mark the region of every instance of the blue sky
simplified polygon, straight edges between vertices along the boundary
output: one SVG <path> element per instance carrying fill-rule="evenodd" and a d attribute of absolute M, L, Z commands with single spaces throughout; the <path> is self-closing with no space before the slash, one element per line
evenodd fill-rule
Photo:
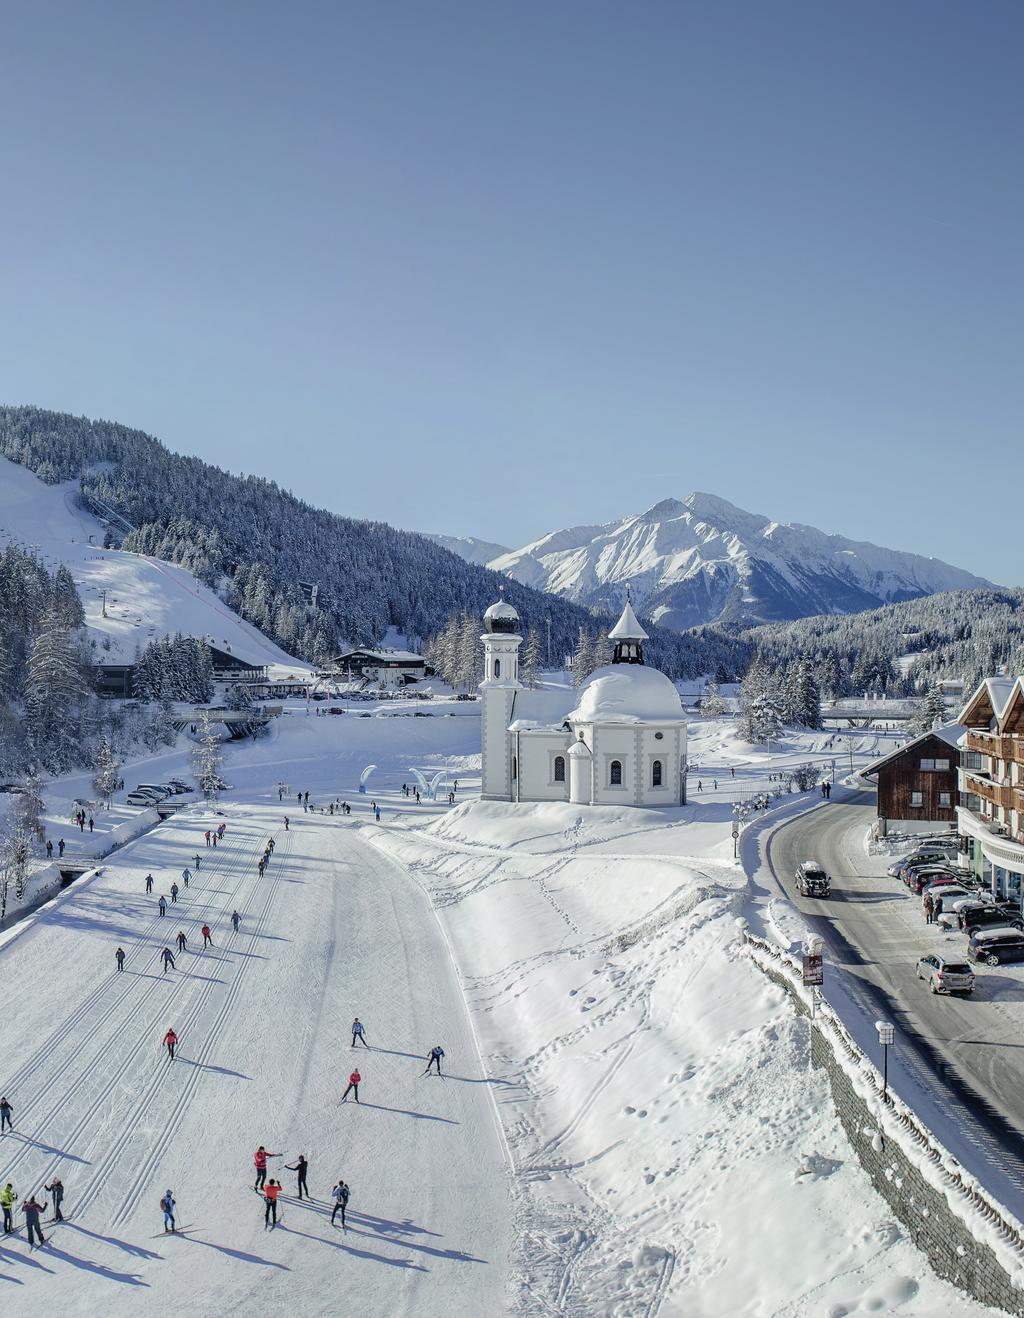
<path fill-rule="evenodd" d="M 701 488 L 766 514 L 945 558 L 1000 581 L 1024 582 L 1024 546 L 1016 513 L 981 519 L 986 483 L 1003 510 L 1019 507 L 1024 405 L 1024 185 L 1022 179 L 1024 7 L 1016 3 L 601 3 L 431 4 L 93 3 L 5 5 L 0 143 L 0 399 L 121 420 L 233 471 L 256 471 L 335 511 L 519 545 L 554 526 L 604 520 Z"/>

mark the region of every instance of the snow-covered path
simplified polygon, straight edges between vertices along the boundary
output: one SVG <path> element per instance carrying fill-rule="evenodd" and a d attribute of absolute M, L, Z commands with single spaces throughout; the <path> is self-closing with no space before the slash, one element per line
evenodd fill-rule
<path fill-rule="evenodd" d="M 301 815 L 285 834 L 277 809 L 227 806 L 225 843 L 214 851 L 201 843 L 212 816 L 179 816 L 123 851 L 101 877 L 68 892 L 0 950 L 6 1005 L 0 1042 L 0 1086 L 14 1106 L 15 1131 L 0 1142 L 0 1185 L 11 1181 L 21 1198 L 59 1174 L 65 1183 L 67 1225 L 55 1228 L 49 1245 L 29 1253 L 23 1239 L 3 1238 L 0 1285 L 22 1313 L 119 1314 L 185 1299 L 200 1313 L 268 1312 L 286 1301 L 313 1315 L 334 1312 L 347 1294 L 363 1316 L 502 1313 L 510 1238 L 507 1175 L 498 1128 L 454 967 L 426 897 L 404 872 L 339 820 Z M 264 1232 L 262 1204 L 252 1190 L 252 1153 L 260 1143 L 287 1156 L 270 1164 L 288 1194 L 277 1230 Z M 347 1027 L 358 1013 L 378 1050 L 358 1052 L 362 1105 L 337 1101 L 353 1062 Z M 154 903 L 194 854 L 200 843 L 200 871 L 162 920 Z M 349 1231 L 331 1230 L 327 1200 L 339 1175 L 353 1187 Z M 157 1202 L 172 1187 L 187 1234 L 178 1239 L 163 1236 Z M 312 1204 L 294 1202 L 295 1177 L 280 1168 L 301 1153 L 309 1158 Z M 435 1041 L 446 1048 L 450 1079 L 423 1078 L 423 1055 Z M 181 929 L 189 941 L 175 972 L 162 975 L 158 956 Z M 257 878 L 257 857 L 271 831 L 278 845 L 267 877 Z M 180 1034 L 179 1059 L 168 1064 L 159 1043 L 170 1025 Z M 202 924 L 212 927 L 215 948 L 200 954 Z M 127 951 L 125 974 L 114 971 L 117 944 Z M 155 874 L 154 896 L 145 897 L 144 875 Z M 236 907 L 244 919 L 236 936 L 229 921 Z"/>

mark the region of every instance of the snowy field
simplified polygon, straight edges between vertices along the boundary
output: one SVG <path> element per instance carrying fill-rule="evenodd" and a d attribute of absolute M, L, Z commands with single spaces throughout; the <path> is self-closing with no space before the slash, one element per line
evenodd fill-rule
<path fill-rule="evenodd" d="M 748 892 L 729 837 L 735 799 L 766 791 L 787 767 L 836 754 L 828 733 L 793 737 L 767 755 L 737 742 L 725 720 L 693 725 L 691 751 L 712 786 L 687 808 L 657 811 L 463 801 L 478 790 L 479 726 L 473 706 L 427 717 L 316 717 L 292 708 L 264 741 L 225 747 L 225 849 L 198 846 L 209 818 L 197 805 L 115 854 L 103 871 L 4 936 L 1 964 L 12 993 L 0 1063 L 17 1130 L 0 1141 L 0 1175 L 23 1195 L 61 1174 L 70 1221 L 31 1255 L 21 1238 L 4 1240 L 0 1272 L 18 1313 L 128 1314 L 189 1299 L 197 1313 L 272 1312 L 290 1301 L 314 1316 L 357 1304 L 361 1315 L 568 1315 L 617 1318 L 984 1313 L 934 1276 L 865 1179 L 834 1115 L 823 1077 L 806 1069 L 806 1032 L 785 995 L 749 964 L 737 935 Z M 283 1199 L 283 1223 L 268 1233 L 250 1177 L 258 1144 L 311 1161 L 311 1206 Z M 417 769 L 459 779 L 459 804 L 411 803 L 399 790 Z M 365 1106 L 337 1105 L 353 1059 L 346 1027 L 358 1013 L 378 1051 L 359 1053 Z M 212 925 L 216 950 L 184 954 L 175 973 L 161 975 L 158 954 L 182 927 L 191 947 L 204 920 Z M 199 847 L 200 876 L 161 922 L 153 901 Z M 189 770 L 185 747 L 127 769 L 128 786 Z M 840 769 L 866 764 L 891 739 L 870 732 L 841 743 Z M 339 1175 L 353 1187 L 349 1233 L 330 1228 L 326 1197 Z M 294 793 L 308 789 L 314 806 L 345 798 L 354 808 L 347 820 L 300 811 Z M 164 1238 L 157 1201 L 170 1186 L 187 1233 Z M 452 1079 L 422 1078 L 423 1059 L 434 1041 L 445 1047 Z M 50 784 L 51 806 L 60 817 L 84 780 Z M 254 863 L 270 831 L 279 843 L 270 873 L 260 881 Z M 180 1060 L 165 1062 L 159 1042 L 170 1024 L 182 1035 Z M 113 969 L 117 944 L 130 954 L 123 977 Z M 372 763 L 366 798 L 357 793 L 360 774 Z M 237 937 L 227 920 L 236 906 L 244 917 Z M 143 892 L 147 869 L 158 878 L 153 898 Z"/>

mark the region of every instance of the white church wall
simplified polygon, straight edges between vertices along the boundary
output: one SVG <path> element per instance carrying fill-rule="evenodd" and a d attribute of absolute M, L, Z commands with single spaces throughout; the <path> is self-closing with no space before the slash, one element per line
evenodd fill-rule
<path fill-rule="evenodd" d="M 571 740 L 566 732 L 535 731 L 518 733 L 520 774 L 519 795 L 521 800 L 542 801 L 568 801 L 569 760 L 566 753 Z M 563 758 L 565 770 L 565 781 L 556 781 L 554 777 L 555 767 L 554 760 L 559 755 Z M 510 734 L 510 743 L 515 746 L 516 734 Z"/>

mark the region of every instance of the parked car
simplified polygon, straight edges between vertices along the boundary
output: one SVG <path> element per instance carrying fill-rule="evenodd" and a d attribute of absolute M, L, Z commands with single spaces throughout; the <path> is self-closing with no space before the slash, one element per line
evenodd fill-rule
<path fill-rule="evenodd" d="M 925 892 L 933 897 L 933 912 L 936 917 L 940 914 L 947 912 L 951 909 L 951 904 L 962 898 L 971 896 L 964 889 L 957 885 L 953 884 L 933 890 L 929 889 Z"/>
<path fill-rule="evenodd" d="M 1019 907 L 1005 903 L 996 902 L 987 905 L 963 910 L 959 917 L 960 926 L 969 935 L 984 928 L 1009 927 L 1024 929 L 1024 920 Z"/>
<path fill-rule="evenodd" d="M 970 994 L 974 990 L 975 976 L 969 965 L 961 961 L 949 960 L 937 954 L 930 954 L 920 958 L 917 964 L 917 977 L 927 980 L 931 993 L 962 994 Z"/>
<path fill-rule="evenodd" d="M 133 791 L 128 794 L 125 802 L 129 805 L 151 808 L 159 803 L 159 799 L 148 793 Z"/>
<path fill-rule="evenodd" d="M 994 965 L 1014 961 L 1024 961 L 1024 929 L 1004 927 L 977 931 L 973 934 L 968 943 L 968 957 L 978 962 Z"/>
<path fill-rule="evenodd" d="M 811 860 L 801 863 L 795 875 L 798 892 L 803 896 L 824 897 L 830 895 L 830 878 L 822 865 L 816 861 Z"/>
<path fill-rule="evenodd" d="M 921 848 L 897 859 L 888 866 L 888 872 L 890 876 L 897 877 L 905 866 L 916 863 L 935 861 L 942 861 L 948 859 L 949 853 L 945 848 Z"/>
<path fill-rule="evenodd" d="M 161 799 L 171 794 L 170 789 L 164 785 L 143 783 L 138 785 L 136 791 L 147 791 L 156 795 Z"/>
<path fill-rule="evenodd" d="M 946 885 L 959 883 L 956 877 L 944 869 L 920 869 L 912 872 L 906 881 L 911 891 L 920 894 L 928 887 L 944 884 Z"/>

